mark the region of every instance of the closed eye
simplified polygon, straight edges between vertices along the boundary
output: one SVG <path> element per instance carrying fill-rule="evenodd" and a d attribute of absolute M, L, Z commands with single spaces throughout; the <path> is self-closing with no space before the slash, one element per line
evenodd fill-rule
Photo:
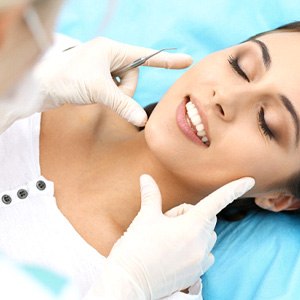
<path fill-rule="evenodd" d="M 261 108 L 258 114 L 258 119 L 259 125 L 261 129 L 262 130 L 264 135 L 266 135 L 271 141 L 274 137 L 274 135 L 273 133 L 268 126 L 265 120 L 264 113 L 264 108 Z"/>
<path fill-rule="evenodd" d="M 228 61 L 234 71 L 240 76 L 248 82 L 250 82 L 250 80 L 247 75 L 242 69 L 239 64 L 238 58 L 236 57 L 229 56 Z"/>

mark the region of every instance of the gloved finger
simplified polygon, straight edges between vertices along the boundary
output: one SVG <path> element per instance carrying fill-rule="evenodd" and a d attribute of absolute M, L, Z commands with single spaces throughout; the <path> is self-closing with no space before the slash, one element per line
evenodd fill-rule
<path fill-rule="evenodd" d="M 150 175 L 144 174 L 140 176 L 140 181 L 141 203 L 141 212 L 144 213 L 144 212 L 151 213 L 161 213 L 162 207 L 162 203 L 161 194 L 159 188 L 154 180 Z"/>
<path fill-rule="evenodd" d="M 202 265 L 202 274 L 199 276 L 202 276 L 214 263 L 215 259 L 212 253 L 209 253 L 207 257 L 204 261 Z"/>
<path fill-rule="evenodd" d="M 176 217 L 184 214 L 188 211 L 193 207 L 194 207 L 193 205 L 185 203 L 182 204 L 171 209 L 166 212 L 165 211 L 165 216 L 172 217 Z"/>
<path fill-rule="evenodd" d="M 144 66 L 158 67 L 163 68 L 174 69 L 178 69 L 185 68 L 191 65 L 193 60 L 191 56 L 186 54 L 180 53 L 169 53 L 164 51 L 152 57 L 144 63 Z M 148 56 L 158 51 L 154 49 L 134 46 L 128 45 L 126 56 L 127 60 L 129 58 L 133 61 L 142 57 Z"/>
<path fill-rule="evenodd" d="M 202 200 L 195 205 L 194 209 L 191 210 L 190 213 L 202 217 L 205 215 L 209 219 L 211 219 L 219 213 L 225 207 L 236 199 L 241 196 L 253 187 L 255 183 L 254 179 L 249 177 L 245 177 L 240 179 L 233 181 L 225 185 L 218 189 Z"/>
<path fill-rule="evenodd" d="M 161 68 L 172 69 L 180 69 L 185 68 L 191 65 L 193 61 L 191 56 L 190 56 L 186 54 L 178 53 L 174 53 L 162 52 L 152 57 L 143 64 L 145 66 L 157 67 Z"/>
<path fill-rule="evenodd" d="M 194 284 L 189 287 L 189 290 L 190 294 L 194 295 L 201 294 L 202 296 L 202 291 L 201 293 L 202 287 L 202 281 L 200 277 Z"/>
<path fill-rule="evenodd" d="M 207 218 L 205 210 L 203 213 L 202 209 L 200 212 L 199 210 L 196 214 L 193 212 L 190 213 L 194 214 L 193 213 L 196 215 L 196 223 L 200 222 L 199 221 L 199 215 L 202 220 L 202 226 L 201 228 L 206 231 L 211 232 L 215 230 L 215 227 L 217 222 L 217 218 L 218 217 L 214 216 L 211 218 Z M 190 214 L 189 216 L 188 214 L 186 219 L 188 223 L 190 219 L 191 220 L 193 219 L 191 218 L 190 218 Z M 194 226 L 193 222 L 193 220 L 191 224 Z"/>
<path fill-rule="evenodd" d="M 210 238 L 208 242 L 207 247 L 208 252 L 212 252 L 211 251 L 213 248 L 217 240 L 217 235 L 215 231 L 212 231 L 210 234 Z"/>
<path fill-rule="evenodd" d="M 118 88 L 126 95 L 132 97 L 134 94 L 137 86 L 138 80 L 139 69 L 137 68 L 133 68 L 135 69 L 132 69 L 122 75 L 120 83 L 118 84 Z"/>
<path fill-rule="evenodd" d="M 133 124 L 140 127 L 144 126 L 147 120 L 147 115 L 143 108 L 135 101 L 130 97 L 126 95 L 121 91 L 119 89 L 112 80 L 108 80 L 106 83 L 105 89 L 103 90 L 101 95 L 101 99 L 96 100 L 95 102 L 101 101 L 101 102 L 109 107 L 121 116 Z"/>
<path fill-rule="evenodd" d="M 212 228 L 215 228 L 217 221 L 217 217 L 215 216 L 213 216 L 210 221 L 212 225 Z"/>

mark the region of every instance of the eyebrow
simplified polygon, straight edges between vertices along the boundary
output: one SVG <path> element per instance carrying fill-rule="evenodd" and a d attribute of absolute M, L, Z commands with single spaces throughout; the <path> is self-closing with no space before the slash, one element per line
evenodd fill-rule
<path fill-rule="evenodd" d="M 295 124 L 296 136 L 296 146 L 298 145 L 299 141 L 299 131 L 300 126 L 299 117 L 297 113 L 296 112 L 295 108 L 292 103 L 287 97 L 283 95 L 279 95 L 282 103 L 287 110 L 291 115 L 293 120 L 294 126 Z"/>
<path fill-rule="evenodd" d="M 300 128 L 300 124 L 299 117 L 292 102 L 285 96 L 281 94 L 280 93 L 279 97 L 284 107 L 285 107 L 292 117 L 295 128 L 296 137 L 296 146 L 298 145 L 299 141 Z M 270 54 L 268 48 L 265 43 L 259 40 L 255 39 L 252 39 L 248 41 L 250 41 L 256 43 L 260 48 L 261 49 L 263 62 L 265 66 L 266 70 L 269 70 L 272 62 Z"/>
<path fill-rule="evenodd" d="M 255 43 L 260 47 L 262 54 L 263 62 L 265 66 L 265 67 L 268 71 L 271 65 L 271 57 L 268 49 L 265 43 L 259 40 L 255 39 L 251 39 L 250 41 Z"/>

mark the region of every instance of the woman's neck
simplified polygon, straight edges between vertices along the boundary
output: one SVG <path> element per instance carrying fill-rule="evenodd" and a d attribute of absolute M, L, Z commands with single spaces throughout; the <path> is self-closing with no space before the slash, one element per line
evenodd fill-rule
<path fill-rule="evenodd" d="M 141 202 L 139 182 L 139 177 L 146 172 L 153 177 L 161 190 L 162 198 L 162 210 L 166 211 L 182 203 L 195 203 L 201 199 L 201 195 L 194 195 L 171 173 L 167 170 L 153 154 L 148 147 L 143 132 L 139 132 L 131 125 L 108 110 L 101 108 L 98 112 L 96 107 L 68 107 L 43 114 L 40 144 L 40 158 L 42 174 L 48 179 L 53 181 L 55 185 L 55 194 L 58 206 L 62 212 L 85 239 L 103 254 L 108 253 L 115 241 L 127 228 L 139 211 Z"/>
<path fill-rule="evenodd" d="M 173 207 L 185 202 L 194 203 L 201 198 L 191 194 L 188 190 L 173 174 L 169 172 L 151 152 L 145 140 L 144 132 L 138 132 L 127 139 L 107 145 L 95 154 L 98 158 L 97 163 L 95 157 L 95 162 L 91 176 L 88 180 L 93 180 L 90 178 L 98 178 L 95 184 L 99 186 L 99 182 L 102 182 L 101 194 L 104 202 L 108 201 L 107 208 L 110 212 L 121 224 L 124 229 L 130 224 L 133 218 L 137 213 L 140 207 L 140 196 L 139 177 L 145 173 L 151 175 L 157 183 L 160 189 L 162 196 L 162 207 L 163 211 L 167 211 Z M 89 181 L 85 183 L 83 185 L 89 185 Z"/>

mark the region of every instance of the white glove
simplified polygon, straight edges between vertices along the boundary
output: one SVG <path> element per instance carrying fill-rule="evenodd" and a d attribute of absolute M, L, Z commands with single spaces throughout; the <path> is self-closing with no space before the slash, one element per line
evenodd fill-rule
<path fill-rule="evenodd" d="M 66 103 L 81 104 L 102 103 L 108 106 L 130 122 L 138 126 L 143 126 L 147 119 L 146 112 L 131 98 L 136 88 L 138 77 L 138 69 L 136 68 L 129 71 L 122 76 L 120 84 L 117 86 L 111 76 L 111 72 L 139 58 L 153 54 L 156 50 L 133 46 L 117 42 L 106 38 L 101 37 L 80 45 L 45 60 L 37 67 L 36 74 L 41 84 L 43 93 L 47 98 L 43 109 L 56 107 Z M 163 52 L 148 60 L 145 65 L 149 66 L 178 69 L 188 67 L 192 62 L 190 55 Z"/>
<path fill-rule="evenodd" d="M 199 279 L 188 289 L 188 293 L 184 292 L 176 292 L 170 296 L 165 297 L 160 299 L 161 300 L 189 299 L 193 299 L 202 300 L 202 282 L 201 278 L 197 278 Z M 167 211 L 164 215 L 170 217 L 177 217 L 186 213 L 194 207 L 194 205 L 184 203 Z M 207 266 L 206 271 L 205 269 L 204 274 L 208 269 L 214 262 L 214 256 L 210 253 L 209 252 L 209 257 L 207 258 L 208 260 L 211 264 Z M 212 238 L 211 243 L 214 245 L 217 238 L 215 231 L 212 231 Z M 210 220 L 216 224 L 217 218 L 216 220 L 216 216 L 215 216 Z"/>
<path fill-rule="evenodd" d="M 162 211 L 160 190 L 150 175 L 142 175 L 141 180 L 141 208 L 138 214 L 122 237 L 115 243 L 107 259 L 106 270 L 108 276 L 106 280 L 96 283 L 93 292 L 94 298 L 85 299 L 128 299 L 132 300 L 139 299 L 158 299 L 189 287 L 194 284 L 213 262 L 213 256 L 209 254 L 216 240 L 214 230 L 216 219 L 216 214 L 227 205 L 254 186 L 254 178 L 243 178 L 227 184 L 210 195 L 188 210 L 183 205 L 183 210 L 174 209 L 165 216 Z M 101 293 L 105 288 L 110 297 Z"/>

